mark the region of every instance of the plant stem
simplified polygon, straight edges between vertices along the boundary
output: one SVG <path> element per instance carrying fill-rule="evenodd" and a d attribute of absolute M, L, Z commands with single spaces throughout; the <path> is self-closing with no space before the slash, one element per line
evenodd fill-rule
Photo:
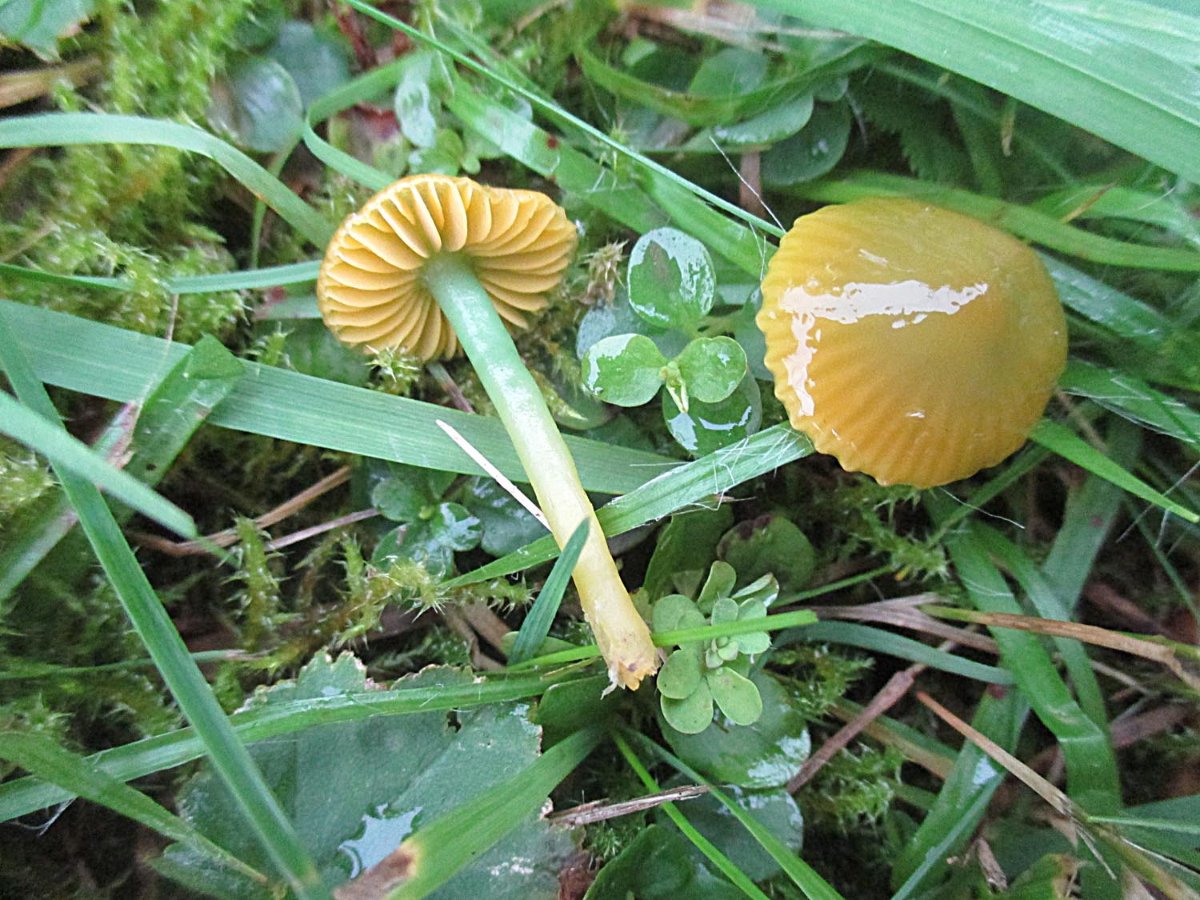
<path fill-rule="evenodd" d="M 542 396 L 487 294 L 475 276 L 468 258 L 455 254 L 443 254 L 425 264 L 425 281 L 454 330 L 510 437 L 559 546 L 563 548 L 580 521 L 589 521 L 589 535 L 573 574 L 585 614 L 607 664 L 612 683 L 633 689 L 657 668 L 657 655 L 647 626 L 634 607 L 618 573 L 593 508 L 583 489 L 574 463 Z"/>

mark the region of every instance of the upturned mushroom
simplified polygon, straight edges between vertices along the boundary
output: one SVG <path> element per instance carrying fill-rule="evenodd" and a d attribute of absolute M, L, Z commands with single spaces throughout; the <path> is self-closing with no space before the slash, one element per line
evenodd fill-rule
<path fill-rule="evenodd" d="M 762 283 L 763 305 L 756 321 L 767 338 L 766 363 L 793 427 L 809 436 L 817 451 L 834 455 L 847 471 L 862 471 L 883 484 L 899 483 L 925 488 L 961 479 L 1003 460 L 1022 445 L 1043 412 L 1066 361 L 1066 320 L 1051 280 L 1037 256 L 1019 240 L 972 218 L 907 198 L 875 198 L 821 209 L 798 219 L 783 239 Z"/>
<path fill-rule="evenodd" d="M 573 573 L 583 609 L 605 659 L 612 683 L 633 689 L 657 668 L 657 657 L 647 625 L 635 609 L 619 575 L 573 461 L 536 384 L 519 355 L 504 323 L 524 327 L 527 315 L 541 309 L 569 263 L 576 245 L 576 231 L 560 207 L 538 192 L 485 187 L 464 178 L 422 174 L 401 179 L 376 195 L 341 225 L 327 249 L 317 284 L 318 305 L 328 327 L 343 343 L 375 350 L 398 346 L 423 359 L 450 358 L 462 346 L 511 439 L 554 536 L 561 548 L 583 520 L 589 523 L 589 536 Z"/>

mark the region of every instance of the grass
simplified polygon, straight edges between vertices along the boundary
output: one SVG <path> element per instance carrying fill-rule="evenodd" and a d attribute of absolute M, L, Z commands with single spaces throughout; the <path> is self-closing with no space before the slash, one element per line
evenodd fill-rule
<path fill-rule="evenodd" d="M 1136 0 L 1091 10 L 1045 1 L 760 2 L 737 36 L 718 16 L 661 6 L 629 9 L 415 5 L 405 20 L 348 0 L 337 18 L 284 3 L 296 59 L 271 20 L 213 43 L 206 91 L 264 108 L 292 129 L 258 153 L 170 104 L 171 81 L 150 62 L 111 55 L 137 14 L 114 7 L 56 45 L 63 58 L 103 58 L 95 84 L 40 97 L 0 118 L 0 200 L 7 213 L 0 279 L 0 569 L 0 821 L 24 822 L 75 797 L 130 822 L 94 852 L 74 852 L 90 821 L 78 802 L 50 823 L 51 845 L 7 826 L 0 847 L 22 861 L 0 874 L 0 892 L 27 893 L 63 868 L 58 897 L 168 878 L 226 896 L 327 896 L 353 873 L 380 896 L 466 896 L 491 859 L 530 858 L 490 884 L 504 896 L 580 896 L 544 808 L 629 800 L 683 783 L 703 785 L 729 814 L 723 831 L 681 801 L 589 824 L 578 836 L 592 867 L 614 865 L 645 823 L 667 824 L 699 852 L 686 854 L 656 831 L 657 856 L 640 867 L 638 891 L 674 884 L 762 897 L 985 895 L 984 845 L 1011 884 L 1049 889 L 1043 869 L 1069 859 L 1085 897 L 1120 897 L 1125 876 L 1175 897 L 1200 893 L 1194 814 L 1196 586 L 1200 573 L 1198 250 L 1196 14 Z M 1038 249 L 1068 311 L 1072 355 L 1056 396 L 1023 452 L 970 480 L 923 492 L 884 488 L 839 470 L 787 426 L 767 384 L 756 389 L 761 425 L 709 452 L 685 453 L 653 402 L 617 417 L 580 391 L 576 343 L 623 292 L 625 247 L 652 228 L 675 228 L 705 245 L 719 289 L 712 312 L 662 342 L 727 333 L 753 350 L 745 309 L 787 220 L 818 205 L 878 195 L 912 195 L 1001 227 Z M 740 585 L 770 572 L 779 588 L 761 617 L 655 634 L 657 646 L 728 647 L 736 636 L 770 632 L 772 648 L 746 664 L 767 698 L 763 720 L 745 729 L 719 722 L 692 740 L 664 725 L 653 690 L 600 696 L 598 650 L 578 622 L 553 539 L 517 527 L 523 512 L 439 426 L 445 421 L 509 480 L 528 480 L 468 366 L 428 373 L 400 354 L 354 359 L 314 326 L 313 284 L 324 245 L 344 213 L 402 173 L 428 166 L 557 194 L 581 227 L 582 253 L 542 322 L 518 340 L 558 418 L 580 432 L 567 440 L 631 590 L 673 539 L 689 548 L 670 586 L 695 597 L 713 558 L 738 560 Z M 305 790 L 389 765 L 371 737 L 413 721 L 455 735 L 479 711 L 542 729 L 545 746 L 485 783 L 473 776 L 503 751 L 453 741 L 421 765 L 436 818 L 379 804 L 307 810 Z M 68 218 L 104 164 L 136 172 L 131 153 L 178 154 L 120 193 L 99 222 Z M 264 535 L 245 522 L 317 482 L 334 464 L 351 467 L 346 490 L 296 503 L 291 520 Z M 393 833 L 365 874 L 348 870 L 343 845 L 407 814 L 411 833 Z M 792 797 L 784 788 L 807 753 L 847 727 L 858 737 Z M 228 75 L 244 59 L 269 60 L 285 90 L 241 97 Z M 174 334 L 232 292 L 244 313 L 193 345 Z M 844 151 L 794 176 L 794 140 L 840 147 L 834 108 L 853 124 Z M 236 524 L 240 544 L 184 557 L 154 549 Z M 866 715 L 898 664 L 939 707 L 904 694 Z M 111 99 L 134 76 L 160 88 L 149 116 Z M 0 77 L 42 64 L 10 29 Z M 177 261 L 213 239 L 229 257 L 214 269 Z M 801 527 L 807 551 L 767 535 L 780 517 Z M 308 784 L 281 777 L 275 753 L 285 740 Z M 800 826 L 754 813 L 765 799 L 795 809 Z M 1081 839 L 1072 847 L 1041 834 L 1047 815 Z M 740 145 L 721 136 L 730 120 L 762 140 Z M 372 555 L 390 532 L 404 549 L 399 559 Z M 789 130 L 782 124 L 806 97 L 811 118 Z M 435 794 L 446 771 L 458 781 L 457 797 Z M 951 707 L 957 735 L 930 712 Z M 382 46 L 413 48 L 380 64 Z M 170 318 L 138 317 L 143 301 Z"/>

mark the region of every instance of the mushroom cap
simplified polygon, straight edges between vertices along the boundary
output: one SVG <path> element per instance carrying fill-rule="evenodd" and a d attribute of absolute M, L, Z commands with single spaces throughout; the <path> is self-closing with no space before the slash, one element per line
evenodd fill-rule
<path fill-rule="evenodd" d="M 1066 360 L 1066 319 L 1051 280 L 1037 256 L 1020 241 L 973 218 L 905 198 L 874 198 L 822 209 L 797 219 L 770 263 L 762 284 L 763 304 L 757 321 L 767 340 L 766 362 L 793 427 L 809 436 L 818 451 L 836 456 L 845 470 L 866 472 L 881 483 L 932 487 L 966 477 L 999 462 L 1020 447 L 1041 416 Z"/>
<path fill-rule="evenodd" d="M 486 187 L 464 178 L 435 175 L 417 175 L 403 178 L 381 191 L 342 223 L 328 246 L 317 282 L 318 307 L 328 327 L 344 343 L 376 349 L 401 347 L 421 359 L 450 358 L 458 352 L 458 340 L 421 276 L 426 262 L 440 253 L 457 253 L 470 258 L 476 275 L 503 320 L 514 326 L 525 327 L 527 314 L 541 309 L 569 263 L 576 245 L 576 230 L 560 207 L 539 192 Z"/>

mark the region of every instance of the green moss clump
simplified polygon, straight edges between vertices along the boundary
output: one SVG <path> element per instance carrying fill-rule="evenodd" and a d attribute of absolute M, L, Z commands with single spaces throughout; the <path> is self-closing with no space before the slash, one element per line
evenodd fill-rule
<path fill-rule="evenodd" d="M 32 451 L 19 444 L 0 436 L 0 520 L 9 520 L 20 511 L 27 508 L 46 493 L 55 484 L 48 468 Z"/>
<path fill-rule="evenodd" d="M 63 274 L 120 275 L 133 282 L 128 292 L 57 288 L 54 292 L 10 278 L 0 280 L 0 292 L 17 301 L 44 305 L 148 333 L 171 334 L 179 340 L 192 341 L 205 332 L 225 332 L 241 313 L 244 301 L 237 293 L 171 295 L 165 285 L 170 277 L 228 271 L 234 264 L 219 235 L 196 222 L 211 205 L 221 171 L 214 163 L 172 148 L 121 144 L 68 146 L 59 153 L 38 155 L 0 192 L 0 210 L 7 225 L 0 226 L 0 242 L 15 250 L 10 260 Z M 253 4 L 248 0 L 188 0 L 156 6 L 154 15 L 144 15 L 128 3 L 106 0 L 99 4 L 91 26 L 77 41 L 78 47 L 98 57 L 105 73 L 95 84 L 80 91 L 61 86 L 54 97 L 61 110 L 90 109 L 192 122 L 202 121 L 208 104 L 210 82 L 236 47 L 235 30 Z"/>

